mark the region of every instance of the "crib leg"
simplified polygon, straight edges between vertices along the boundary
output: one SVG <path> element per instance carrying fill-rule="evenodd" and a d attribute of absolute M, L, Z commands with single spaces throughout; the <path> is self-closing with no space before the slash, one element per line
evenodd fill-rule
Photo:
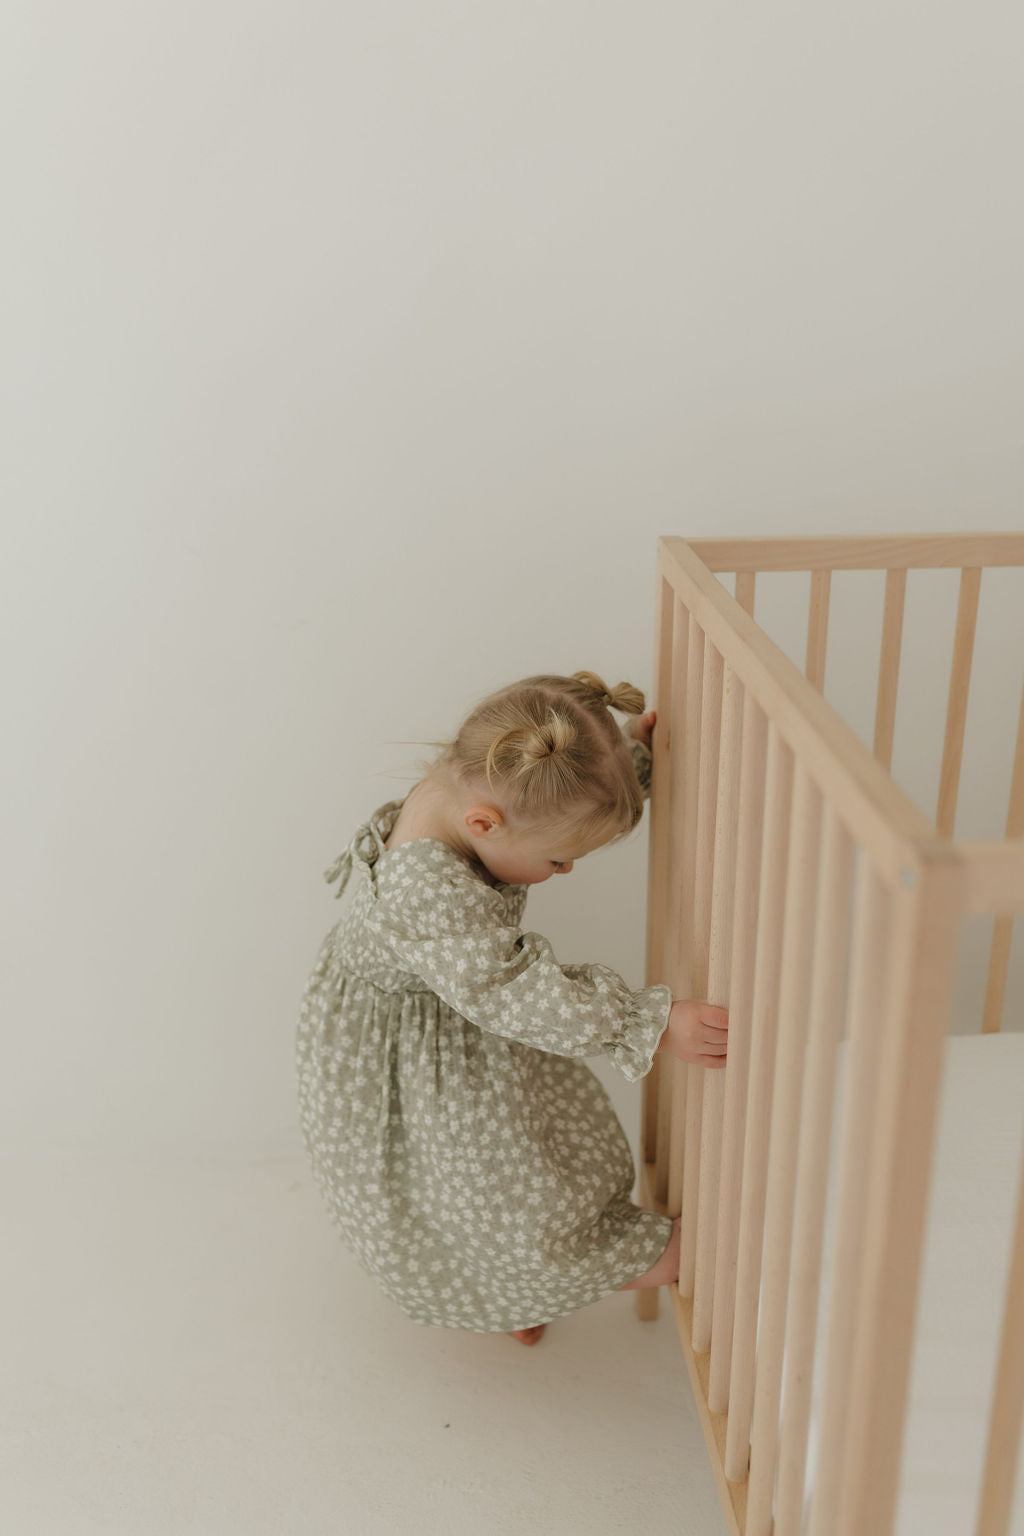
<path fill-rule="evenodd" d="M 657 1321 L 659 1314 L 659 1298 L 660 1286 L 650 1286 L 635 1290 L 635 1307 L 637 1320 L 642 1322 Z"/>

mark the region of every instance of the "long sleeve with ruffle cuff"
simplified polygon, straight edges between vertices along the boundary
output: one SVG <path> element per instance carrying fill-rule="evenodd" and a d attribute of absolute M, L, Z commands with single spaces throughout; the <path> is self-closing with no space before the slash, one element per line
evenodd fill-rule
<path fill-rule="evenodd" d="M 475 877 L 444 873 L 435 880 L 418 881 L 382 908 L 374 923 L 380 939 L 402 967 L 424 981 L 453 1010 L 482 1029 L 561 1056 L 606 1055 L 630 1082 L 647 1074 L 667 1022 L 672 999 L 669 986 L 660 983 L 633 991 L 617 972 L 601 964 L 560 964 L 545 936 L 508 925 L 506 904 L 500 893 Z"/>
<path fill-rule="evenodd" d="M 633 992 L 634 1003 L 620 1037 L 606 1048 L 606 1054 L 627 1080 L 636 1081 L 647 1075 L 653 1064 L 653 1057 L 667 1026 L 672 1000 L 671 990 L 667 985 L 657 984 Z"/>

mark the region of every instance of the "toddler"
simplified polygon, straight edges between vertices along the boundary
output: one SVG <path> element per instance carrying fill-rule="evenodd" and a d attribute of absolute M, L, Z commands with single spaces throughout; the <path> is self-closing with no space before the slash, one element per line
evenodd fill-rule
<path fill-rule="evenodd" d="M 600 964 L 560 964 L 544 936 L 520 927 L 528 889 L 634 830 L 649 792 L 654 710 L 644 715 L 644 695 L 628 683 L 609 690 L 595 673 L 527 677 L 485 698 L 474 709 L 406 797 L 379 806 L 324 875 L 340 894 L 354 876 L 355 899 L 325 939 L 304 990 L 296 1038 L 301 1131 L 325 1205 L 358 1260 L 408 1318 L 421 1324 L 509 1334 L 525 1343 L 536 1343 L 546 1323 L 615 1291 L 669 1283 L 678 1276 L 679 1222 L 631 1203 L 635 1171 L 629 1144 L 603 1085 L 580 1058 L 605 1054 L 630 1082 L 646 1075 L 658 1050 L 711 1069 L 725 1066 L 728 1013 L 705 1002 L 674 1000 L 666 984 L 632 990 L 618 973 Z M 620 728 L 608 706 L 640 719 Z"/>

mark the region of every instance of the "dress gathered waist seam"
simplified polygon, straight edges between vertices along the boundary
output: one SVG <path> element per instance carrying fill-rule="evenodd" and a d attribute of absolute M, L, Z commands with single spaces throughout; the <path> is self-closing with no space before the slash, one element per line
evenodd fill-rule
<path fill-rule="evenodd" d="M 392 996 L 412 995 L 417 996 L 430 995 L 436 997 L 436 993 L 430 987 L 385 987 L 362 974 L 336 958 L 332 958 L 328 968 L 334 973 L 343 973 L 347 978 L 364 983 L 383 995 Z"/>

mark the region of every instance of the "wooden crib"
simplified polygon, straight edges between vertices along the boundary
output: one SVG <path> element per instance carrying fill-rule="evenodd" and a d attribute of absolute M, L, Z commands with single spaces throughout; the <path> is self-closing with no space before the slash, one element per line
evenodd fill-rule
<path fill-rule="evenodd" d="M 1000 1031 L 1014 914 L 1024 911 L 1024 696 L 1017 731 L 1005 841 L 959 842 L 954 831 L 982 570 L 1024 564 L 1024 533 L 917 537 L 687 540 L 665 536 L 658 542 L 646 982 L 668 983 L 675 997 L 706 998 L 731 1010 L 726 1070 L 709 1071 L 660 1054 L 643 1084 L 640 1204 L 681 1219 L 680 1282 L 668 1288 L 728 1527 L 737 1536 L 889 1536 L 895 1527 L 907 1395 L 959 926 L 967 913 L 994 917 L 981 1033 Z M 930 821 L 894 782 L 891 768 L 907 572 L 926 567 L 959 568 L 960 582 L 936 818 Z M 1002 1309 L 993 1307 L 992 1387 L 969 1536 L 1003 1536 L 1008 1531 L 1024 1400 L 1024 1180 L 1013 1167 L 1021 1189 L 1008 1203 Z M 885 572 L 873 753 L 823 696 L 832 571 Z M 810 595 L 804 674 L 753 619 L 757 572 L 809 572 Z M 809 1485 L 808 1434 L 814 1369 L 822 1382 L 817 1452 Z M 658 1317 L 658 1290 L 634 1294 L 640 1320 Z M 818 1293 L 827 1248 L 832 1260 L 827 1313 Z M 840 1051 L 845 1060 L 842 1103 L 832 1094 Z M 1024 655 L 1003 658 L 1018 679 Z M 715 573 L 735 573 L 735 597 Z M 827 1184 L 830 1155 L 838 1172 L 834 1193 Z"/>

